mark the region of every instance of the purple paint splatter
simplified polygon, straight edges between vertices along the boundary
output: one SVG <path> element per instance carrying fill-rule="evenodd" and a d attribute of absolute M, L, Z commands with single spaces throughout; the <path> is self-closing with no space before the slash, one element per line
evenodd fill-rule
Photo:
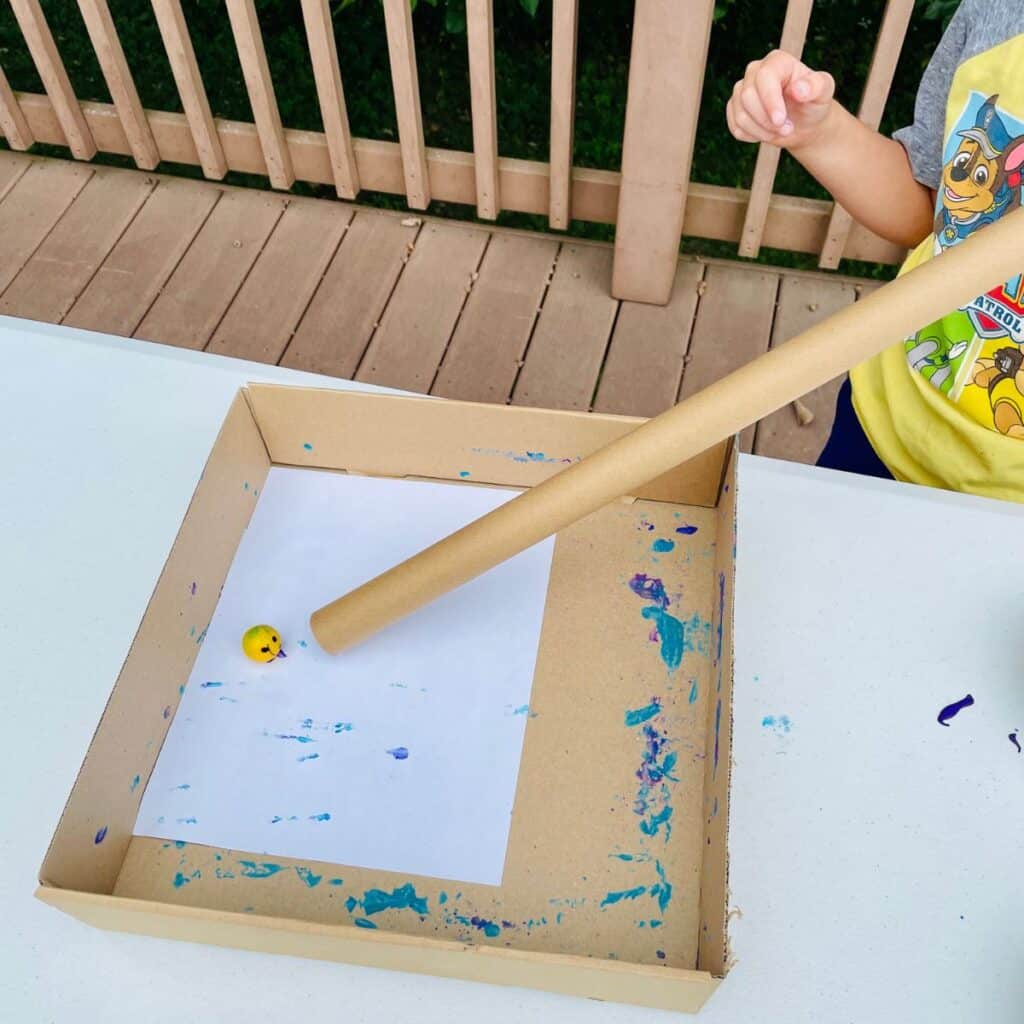
<path fill-rule="evenodd" d="M 409 752 L 407 748 L 403 747 L 397 747 L 385 751 L 396 760 L 404 760 L 408 758 Z"/>
<path fill-rule="evenodd" d="M 94 844 L 98 845 L 102 843 L 106 837 L 108 830 L 108 826 L 105 825 L 96 832 L 94 839 Z"/>
<path fill-rule="evenodd" d="M 195 596 L 197 589 L 197 585 L 195 581 L 192 581 L 190 588 L 190 592 L 191 596 Z"/>
<path fill-rule="evenodd" d="M 669 606 L 670 602 L 661 579 L 648 576 L 642 573 L 637 573 L 629 582 L 629 586 L 633 593 L 639 597 L 656 605 L 661 609 L 665 609 Z"/>
<path fill-rule="evenodd" d="M 1020 743 L 1018 739 L 1018 731 L 1013 731 L 1008 736 L 1009 741 L 1016 747 L 1018 754 L 1022 753 L 1022 748 Z"/>
<path fill-rule="evenodd" d="M 965 697 L 942 708 L 937 717 L 938 724 L 948 727 L 949 721 L 965 708 L 974 705 L 975 701 L 971 694 L 967 694 Z"/>

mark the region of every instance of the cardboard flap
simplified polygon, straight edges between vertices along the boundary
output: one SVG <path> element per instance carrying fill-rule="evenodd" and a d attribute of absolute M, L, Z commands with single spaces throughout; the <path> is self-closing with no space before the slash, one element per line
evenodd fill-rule
<path fill-rule="evenodd" d="M 258 424 L 274 463 L 396 477 L 411 476 L 518 487 L 532 487 L 639 426 L 642 419 L 457 402 L 347 391 L 250 384 L 246 390 Z M 724 442 L 643 487 L 634 497 L 714 507 L 730 442 Z"/>

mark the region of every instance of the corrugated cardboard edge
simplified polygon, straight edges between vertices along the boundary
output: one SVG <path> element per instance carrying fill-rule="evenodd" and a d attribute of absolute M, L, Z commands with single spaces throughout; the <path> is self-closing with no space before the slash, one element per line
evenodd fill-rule
<path fill-rule="evenodd" d="M 111 892 L 127 851 L 142 795 L 180 697 L 179 686 L 188 678 L 201 640 L 219 598 L 219 589 L 237 545 L 222 545 L 214 533 L 195 530 L 194 523 L 222 520 L 234 536 L 243 532 L 255 505 L 255 498 L 270 467 L 268 451 L 243 393 L 239 392 L 233 400 L 204 469 L 100 719 L 40 869 L 40 883 L 93 892 Z M 115 757 L 97 758 L 95 747 L 100 724 L 121 712 L 149 724 L 149 735 L 138 729 L 125 732 L 136 737 L 140 749 L 119 749 Z M 216 587 L 199 585 L 195 597 L 189 595 L 187 578 L 202 578 L 202 571 L 219 563 L 223 563 Z M 198 636 L 193 637 L 178 613 L 177 596 L 193 618 Z M 144 673 L 147 685 L 133 688 L 121 684 L 135 673 Z M 194 509 L 215 506 L 216 515 L 193 516 Z M 153 664 L 153 650 L 162 652 L 158 664 Z M 177 576 L 179 586 L 170 585 Z"/>
<path fill-rule="evenodd" d="M 338 470 L 361 474 L 402 478 L 410 476 L 515 487 L 532 487 L 633 430 L 644 421 L 632 418 L 368 393 L 250 383 L 246 391 L 274 464 Z M 712 507 L 717 503 L 720 472 L 730 445 L 725 441 L 639 489 L 634 497 Z"/>
<path fill-rule="evenodd" d="M 716 600 L 712 623 L 713 687 L 708 704 L 707 747 L 705 762 L 704 805 L 704 868 L 701 881 L 701 918 L 698 951 L 698 968 L 719 977 L 724 976 L 728 968 L 728 829 L 731 764 L 733 664 L 733 616 L 735 580 L 736 526 L 738 445 L 733 445 L 722 483 L 718 512 L 715 573 Z"/>
<path fill-rule="evenodd" d="M 720 982 L 705 972 L 628 964 L 603 959 L 547 954 L 366 931 L 347 926 L 315 925 L 292 920 L 222 912 L 53 889 L 44 885 L 35 893 L 39 899 L 93 926 L 138 934 L 289 955 L 496 984 L 522 987 L 696 1014 Z"/>

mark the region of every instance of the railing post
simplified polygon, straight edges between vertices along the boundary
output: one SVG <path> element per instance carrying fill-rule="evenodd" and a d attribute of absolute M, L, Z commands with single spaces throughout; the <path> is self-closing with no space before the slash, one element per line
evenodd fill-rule
<path fill-rule="evenodd" d="M 714 5 L 714 0 L 636 0 L 630 66 L 612 288 L 615 298 L 662 304 L 670 298 L 677 261 Z"/>

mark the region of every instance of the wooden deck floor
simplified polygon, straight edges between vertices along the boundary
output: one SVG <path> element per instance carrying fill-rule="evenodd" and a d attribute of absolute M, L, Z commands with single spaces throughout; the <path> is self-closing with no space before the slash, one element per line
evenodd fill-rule
<path fill-rule="evenodd" d="M 612 250 L 602 245 L 380 211 L 350 205 L 3 152 L 0 156 L 0 312 L 464 400 L 651 416 L 852 301 L 871 283 L 712 261 L 681 260 L 672 302 L 665 308 L 618 302 L 608 296 Z M 800 426 L 792 409 L 783 409 L 744 434 L 744 449 L 806 463 L 816 458 L 830 426 L 838 380 L 804 399 L 816 417 L 810 426 Z"/>

